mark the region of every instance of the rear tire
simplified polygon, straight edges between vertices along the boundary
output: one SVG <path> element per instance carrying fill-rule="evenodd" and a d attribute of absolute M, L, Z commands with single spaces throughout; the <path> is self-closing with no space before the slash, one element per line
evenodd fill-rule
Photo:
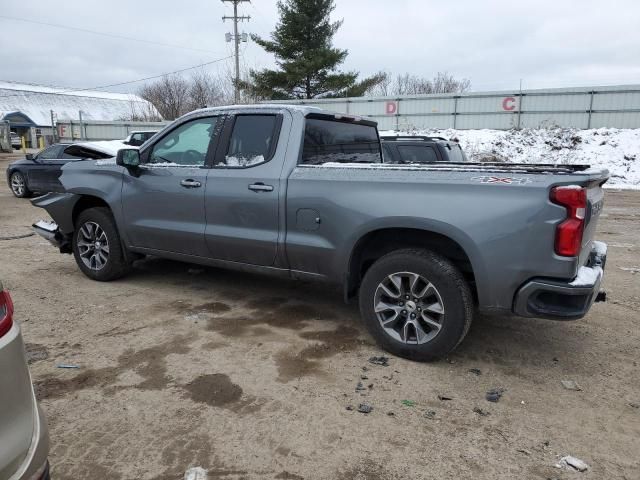
<path fill-rule="evenodd" d="M 130 266 L 125 257 L 120 237 L 111 212 L 105 207 L 96 207 L 82 211 L 76 221 L 72 242 L 73 253 L 78 266 L 85 275 L 94 280 L 101 281 L 111 281 L 123 276 L 130 270 Z"/>
<path fill-rule="evenodd" d="M 474 302 L 469 286 L 461 273 L 449 260 L 429 250 L 417 249 L 403 249 L 387 254 L 374 263 L 366 273 L 360 287 L 359 303 L 362 317 L 367 328 L 382 348 L 395 355 L 413 360 L 428 361 L 444 357 L 456 348 L 468 332 L 474 315 Z"/>
<path fill-rule="evenodd" d="M 9 181 L 12 192 L 16 198 L 27 198 L 31 196 L 32 192 L 28 188 L 28 187 L 25 175 L 19 171 L 13 171 L 10 176 Z"/>

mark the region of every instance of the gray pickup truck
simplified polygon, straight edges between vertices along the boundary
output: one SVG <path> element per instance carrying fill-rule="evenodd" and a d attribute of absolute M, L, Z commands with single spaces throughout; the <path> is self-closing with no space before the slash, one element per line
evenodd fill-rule
<path fill-rule="evenodd" d="M 599 293 L 606 257 L 606 244 L 592 240 L 603 204 L 603 186 L 609 172 L 575 166 L 444 163 L 433 165 L 381 165 L 381 147 L 375 122 L 307 107 L 261 105 L 198 110 L 186 115 L 166 127 L 140 149 L 121 149 L 115 159 L 73 162 L 64 166 L 61 181 L 66 191 L 32 199 L 34 205 L 46 209 L 56 223 L 39 222 L 34 229 L 65 253 L 73 253 L 80 270 L 93 280 L 106 281 L 124 276 L 135 259 L 148 255 L 291 277 L 324 280 L 343 285 L 345 299 L 358 298 L 364 323 L 381 346 L 395 354 L 420 361 L 441 357 L 454 349 L 466 335 L 475 312 L 575 320 L 585 315 Z"/>

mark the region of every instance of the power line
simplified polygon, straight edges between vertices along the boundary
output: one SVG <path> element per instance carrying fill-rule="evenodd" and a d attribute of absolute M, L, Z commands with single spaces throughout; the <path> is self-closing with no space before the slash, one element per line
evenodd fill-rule
<path fill-rule="evenodd" d="M 96 91 L 108 88 L 126 85 L 159 78 L 169 75 L 177 74 L 223 61 L 233 57 L 233 55 L 229 55 L 229 56 L 193 66 L 152 76 L 129 81 L 93 87 L 71 89 L 53 92 L 29 92 L 31 94 L 60 94 L 73 93 L 87 91 Z M 5 98 L 9 97 L 22 96 L 27 92 L 22 92 L 24 93 L 10 95 L 0 96 L 0 98 Z M 0 89 L 2 89 L 1 85 Z"/>
<path fill-rule="evenodd" d="M 3 15 L 0 15 L 0 19 L 10 20 L 64 29 L 71 30 L 103 36 L 139 42 L 173 48 L 189 50 L 210 53 L 220 53 L 208 50 L 191 47 L 170 44 L 143 39 L 124 36 L 117 34 L 96 31 L 83 28 L 66 25 L 57 24 L 22 18 Z"/>

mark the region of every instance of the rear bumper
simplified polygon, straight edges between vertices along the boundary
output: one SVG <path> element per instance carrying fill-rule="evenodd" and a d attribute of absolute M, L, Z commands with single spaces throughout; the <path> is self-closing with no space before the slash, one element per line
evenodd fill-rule
<path fill-rule="evenodd" d="M 567 282 L 554 279 L 534 278 L 525 283 L 517 292 L 514 299 L 513 311 L 517 316 L 543 318 L 558 320 L 576 320 L 585 316 L 598 296 L 603 278 L 607 254 L 607 245 L 601 242 L 594 242 L 587 264 L 579 269 L 579 275 L 571 281 Z"/>

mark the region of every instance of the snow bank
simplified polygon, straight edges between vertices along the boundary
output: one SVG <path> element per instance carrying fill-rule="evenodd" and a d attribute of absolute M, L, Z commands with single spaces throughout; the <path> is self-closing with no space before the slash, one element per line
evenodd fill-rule
<path fill-rule="evenodd" d="M 611 178 L 605 186 L 626 189 L 640 189 L 640 129 L 600 129 L 582 130 L 563 128 L 549 128 L 551 129 L 495 130 L 418 130 L 398 132 L 381 132 L 381 135 L 427 135 L 458 139 L 470 160 L 479 161 L 527 163 L 547 163 L 563 165 L 574 164 L 588 164 L 596 169 L 607 168 L 610 172 Z"/>

